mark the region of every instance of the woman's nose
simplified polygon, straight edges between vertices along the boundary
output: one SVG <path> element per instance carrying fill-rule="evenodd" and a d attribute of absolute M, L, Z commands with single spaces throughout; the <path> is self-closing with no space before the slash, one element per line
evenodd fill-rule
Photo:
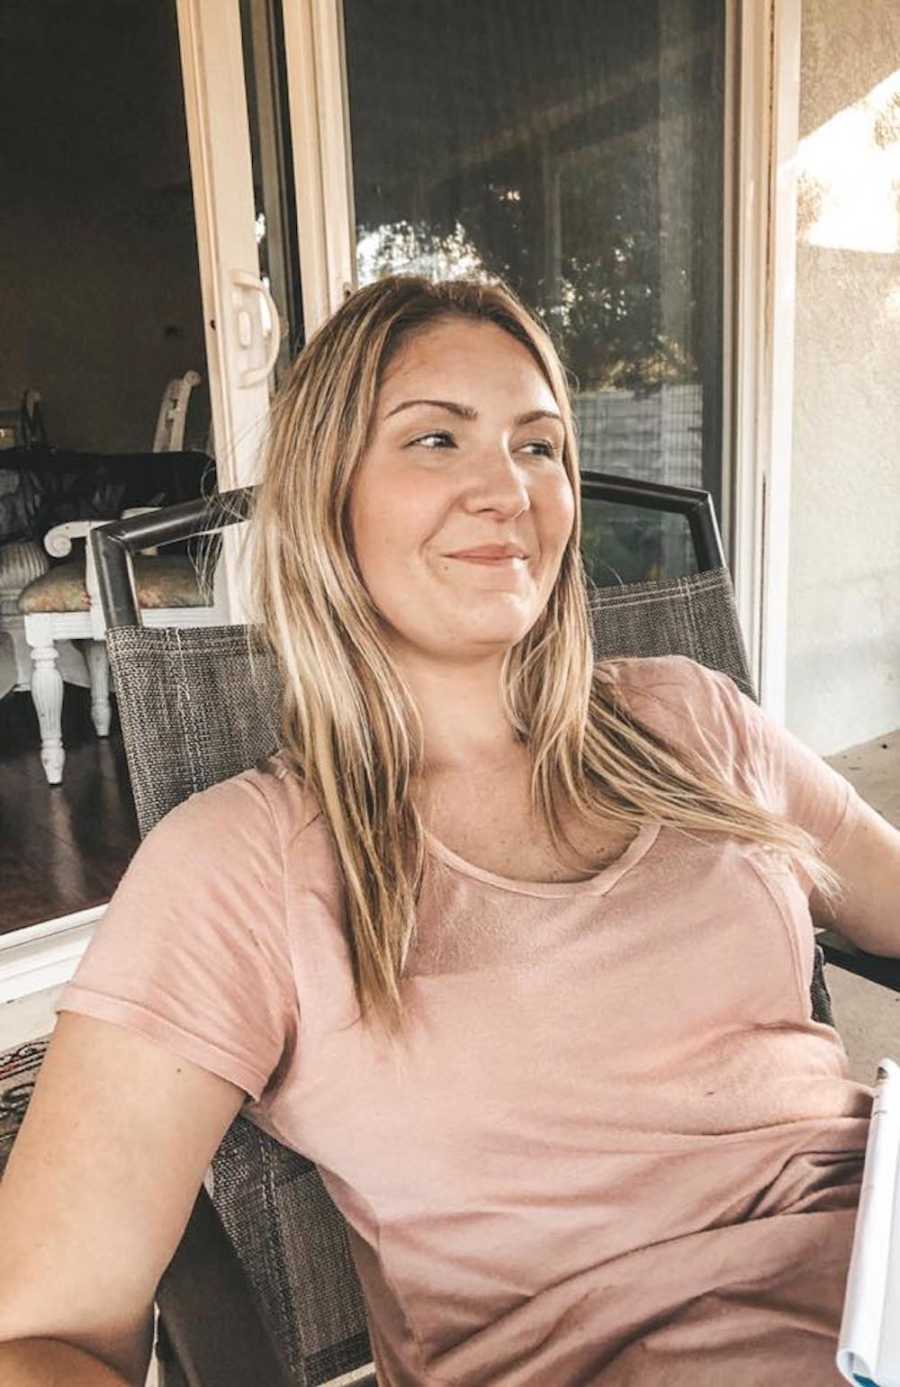
<path fill-rule="evenodd" d="M 498 446 L 482 450 L 474 460 L 470 484 L 470 493 L 480 506 L 494 504 L 504 509 L 514 506 L 517 511 L 530 506 L 530 496 L 523 467 L 505 445 Z"/>

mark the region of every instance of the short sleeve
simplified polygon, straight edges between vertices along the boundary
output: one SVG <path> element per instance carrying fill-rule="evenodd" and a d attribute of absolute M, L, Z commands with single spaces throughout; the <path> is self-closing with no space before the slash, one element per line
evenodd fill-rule
<path fill-rule="evenodd" d="M 729 676 L 681 655 L 623 661 L 622 678 L 632 693 L 635 713 L 670 739 L 699 754 L 715 771 L 776 813 L 810 833 L 823 849 L 834 844 L 840 836 L 851 832 L 864 802 L 850 783 L 790 731 L 765 713 Z"/>
<path fill-rule="evenodd" d="M 283 1057 L 296 1040 L 296 996 L 286 941 L 282 854 L 277 821 L 262 789 L 247 773 L 192 795 L 159 820 L 137 849 L 55 1010 L 78 1012 L 134 1029 L 173 1052 L 236 1084 L 257 1102 Z"/>
<path fill-rule="evenodd" d="M 724 673 L 705 670 L 704 674 L 713 682 L 725 716 L 733 722 L 748 759 L 757 769 L 759 782 L 766 794 L 767 805 L 786 819 L 804 829 L 815 838 L 822 849 L 830 846 L 855 823 L 857 809 L 864 803 L 849 781 L 789 730 L 769 716 Z"/>

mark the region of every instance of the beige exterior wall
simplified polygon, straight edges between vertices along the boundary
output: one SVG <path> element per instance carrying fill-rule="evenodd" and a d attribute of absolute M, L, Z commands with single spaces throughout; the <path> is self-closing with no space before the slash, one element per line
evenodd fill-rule
<path fill-rule="evenodd" d="M 795 359 L 786 724 L 825 757 L 900 727 L 900 6 L 893 0 L 803 0 Z"/>

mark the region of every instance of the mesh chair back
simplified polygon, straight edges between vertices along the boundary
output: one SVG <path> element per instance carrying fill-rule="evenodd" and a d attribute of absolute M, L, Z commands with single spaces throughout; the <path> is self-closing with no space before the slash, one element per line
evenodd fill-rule
<path fill-rule="evenodd" d="M 370 1361 L 364 1303 L 351 1261 L 345 1229 L 314 1166 L 239 1116 L 231 1126 L 214 1159 L 212 1197 L 253 1288 L 259 1308 L 298 1384 L 323 1384 Z M 272 659 L 256 655 L 253 676 L 243 627 L 157 629 L 125 626 L 108 630 L 108 652 L 141 834 L 186 796 L 250 767 L 277 744 L 277 682 Z M 732 676 L 745 694 L 756 699 L 727 567 L 684 577 L 591 591 L 593 636 L 597 658 L 683 654 Z M 814 1014 L 831 1019 L 819 969 L 819 996 L 814 995 Z"/>
<path fill-rule="evenodd" d="M 161 817 L 190 795 L 248 769 L 275 749 L 278 741 L 277 674 L 272 654 L 254 652 L 252 665 L 244 626 L 211 626 L 196 628 L 122 626 L 107 631 L 107 649 L 140 833 L 143 838 Z"/>
<path fill-rule="evenodd" d="M 681 578 L 645 582 L 591 590 L 592 638 L 596 659 L 607 659 L 622 656 L 646 657 L 680 654 L 731 676 L 745 694 L 757 701 L 736 609 L 730 572 L 725 566 Z"/>
<path fill-rule="evenodd" d="M 182 799 L 251 766 L 274 750 L 278 741 L 278 680 L 272 654 L 255 651 L 251 663 L 245 627 L 159 628 L 123 626 L 107 631 L 107 648 L 141 837 Z M 756 699 L 727 567 L 685 577 L 591 590 L 592 641 L 597 658 L 684 654 L 709 667 L 728 673 L 749 697 Z"/>

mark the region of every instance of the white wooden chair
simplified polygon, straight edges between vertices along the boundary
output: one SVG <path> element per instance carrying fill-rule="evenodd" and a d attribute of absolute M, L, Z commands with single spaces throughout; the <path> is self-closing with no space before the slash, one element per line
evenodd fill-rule
<path fill-rule="evenodd" d="M 111 717 L 108 673 L 101 610 L 87 544 L 84 558 L 50 568 L 45 552 L 64 559 L 71 553 L 73 540 L 85 538 L 89 529 L 108 520 L 78 520 L 57 525 L 45 535 L 43 548 L 34 540 L 7 547 L 0 569 L 0 624 L 12 634 L 15 678 L 3 677 L 0 692 L 31 690 L 41 730 L 41 757 L 49 784 L 61 783 L 65 755 L 60 732 L 64 681 L 91 687 L 92 720 L 99 737 L 108 735 Z M 218 573 L 213 593 L 201 594 L 194 569 L 186 555 L 168 555 L 153 568 L 139 567 L 139 603 L 148 612 L 146 624 L 195 626 L 224 622 Z M 203 379 L 196 370 L 188 370 L 183 376 L 169 381 L 161 397 L 153 443 L 153 453 L 182 451 L 190 393 Z M 125 516 L 158 507 L 135 507 L 123 512 Z M 41 397 L 32 391 L 30 402 L 35 408 Z M 146 550 L 143 558 L 156 557 L 156 550 Z M 10 660 L 5 650 L 4 672 Z"/>
<path fill-rule="evenodd" d="M 29 691 L 33 670 L 18 600 L 27 585 L 46 572 L 50 566 L 44 548 L 37 540 L 20 540 L 0 546 L 0 644 L 2 648 L 2 663 L 0 667 L 0 698 L 11 692 Z M 153 452 L 182 451 L 186 419 L 191 392 L 203 379 L 196 370 L 188 370 L 184 375 L 168 382 L 161 399 L 153 442 Z M 22 443 L 48 443 L 40 411 L 41 395 L 37 390 L 29 389 L 24 394 L 20 412 Z M 57 669 L 62 673 L 64 680 L 84 687 L 88 681 L 81 653 L 68 641 L 59 637 Z"/>
<path fill-rule="evenodd" d="M 84 552 L 70 562 L 56 565 L 30 583 L 18 597 L 18 609 L 24 616 L 25 637 L 31 653 L 31 690 L 40 728 L 42 764 L 49 784 L 61 784 L 65 759 L 61 727 L 64 683 L 58 664 L 57 641 L 83 641 L 91 691 L 91 716 L 98 737 L 108 736 L 111 722 L 110 690 L 105 627 L 93 555 L 86 538 L 90 529 L 109 520 L 74 520 L 55 526 L 44 538 L 45 547 L 52 556 L 65 559 L 72 551 L 73 540 L 84 540 Z M 159 555 L 157 549 L 147 549 L 133 560 L 138 603 L 146 626 L 195 627 L 228 624 L 222 559 L 219 555 L 211 580 L 204 572 L 202 585 L 193 560 L 185 554 Z M 123 511 L 122 518 L 160 508 L 134 507 Z"/>
<path fill-rule="evenodd" d="M 182 451 L 183 445 L 186 417 L 192 389 L 201 383 L 201 376 L 194 370 L 188 370 L 183 377 L 171 380 L 164 391 L 159 410 L 153 444 L 153 452 Z"/>
<path fill-rule="evenodd" d="M 25 587 L 48 570 L 50 566 L 47 554 L 37 542 L 25 539 L 8 542 L 0 546 L 0 636 L 7 651 L 6 667 L 7 676 L 0 687 L 0 696 L 8 692 L 28 691 L 32 672 L 30 654 L 24 634 L 24 622 L 16 604 Z M 78 651 L 66 645 L 61 652 L 63 659 L 76 666 L 82 662 Z M 68 673 L 70 677 L 78 671 L 70 669 Z"/>

